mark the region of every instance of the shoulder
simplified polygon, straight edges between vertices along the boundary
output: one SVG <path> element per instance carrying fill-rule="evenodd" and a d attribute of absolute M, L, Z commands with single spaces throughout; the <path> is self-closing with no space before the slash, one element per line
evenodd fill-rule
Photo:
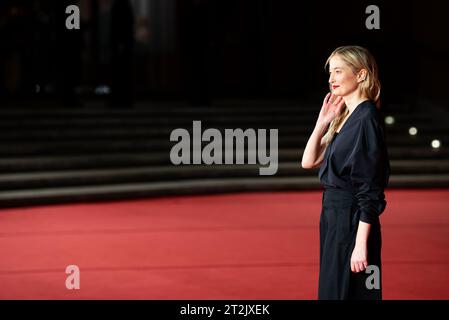
<path fill-rule="evenodd" d="M 357 121 L 362 127 L 371 126 L 379 127 L 383 127 L 383 122 L 384 122 L 382 113 L 381 112 L 371 100 L 368 100 L 363 102 L 356 108 L 360 108 L 357 119 L 359 121 Z"/>
<path fill-rule="evenodd" d="M 359 138 L 363 137 L 363 139 L 369 142 L 370 141 L 374 143 L 381 142 L 385 141 L 385 130 L 383 117 L 380 111 L 372 101 L 367 100 L 361 103 L 357 108 L 360 108 L 357 113 L 357 116 L 354 122 L 354 126 L 353 127 Z"/>
<path fill-rule="evenodd" d="M 360 110 L 359 116 L 361 119 L 370 118 L 377 118 L 381 116 L 381 112 L 371 100 L 367 100 L 363 102 L 357 107 L 361 109 Z"/>

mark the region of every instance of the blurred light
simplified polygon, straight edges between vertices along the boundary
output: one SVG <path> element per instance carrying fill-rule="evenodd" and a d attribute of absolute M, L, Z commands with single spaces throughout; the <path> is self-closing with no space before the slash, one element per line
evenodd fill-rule
<path fill-rule="evenodd" d="M 410 127 L 409 130 L 409 134 L 411 135 L 415 135 L 419 132 L 418 131 L 416 127 Z"/>
<path fill-rule="evenodd" d="M 35 89 L 36 93 L 39 93 L 41 90 L 41 88 L 39 84 L 36 84 Z"/>
<path fill-rule="evenodd" d="M 387 116 L 385 119 L 385 123 L 389 125 L 390 125 L 394 124 L 395 120 L 393 116 Z"/>
<path fill-rule="evenodd" d="M 100 95 L 106 95 L 110 94 L 110 88 L 106 85 L 101 85 L 95 88 L 95 94 Z"/>
<path fill-rule="evenodd" d="M 431 144 L 432 148 L 437 149 L 441 147 L 441 142 L 439 140 L 435 139 L 433 140 L 432 140 Z"/>

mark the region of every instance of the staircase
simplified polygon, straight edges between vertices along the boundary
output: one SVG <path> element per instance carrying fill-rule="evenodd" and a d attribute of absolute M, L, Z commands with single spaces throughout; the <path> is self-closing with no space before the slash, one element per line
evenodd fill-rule
<path fill-rule="evenodd" d="M 5 207 L 81 201 L 106 200 L 168 195 L 225 192 L 253 190 L 284 190 L 320 188 L 316 170 L 303 170 L 300 165 L 303 149 L 312 130 L 319 110 L 319 103 L 314 104 L 287 101 L 271 102 L 249 101 L 222 101 L 208 107 L 194 107 L 180 103 L 142 103 L 131 109 L 109 109 L 93 104 L 80 108 L 46 107 L 42 108 L 2 106 L 0 113 L 0 206 Z M 412 112 L 405 106 L 388 106 L 387 115 L 394 116 L 395 123 L 386 127 L 392 174 L 389 187 L 449 187 L 449 117 L 445 112 L 433 106 L 426 106 L 417 112 Z M 259 165 L 173 165 L 170 161 L 170 151 L 175 142 L 170 142 L 170 133 L 177 128 L 184 128 L 191 132 L 193 120 L 201 120 L 203 131 L 207 128 L 226 129 L 279 129 L 279 164 L 277 174 L 273 176 L 259 176 Z M 434 139 L 439 139 L 442 146 L 438 149 L 433 149 L 430 142 Z M 409 135 L 408 130 L 413 125 L 419 130 L 416 136 Z"/>

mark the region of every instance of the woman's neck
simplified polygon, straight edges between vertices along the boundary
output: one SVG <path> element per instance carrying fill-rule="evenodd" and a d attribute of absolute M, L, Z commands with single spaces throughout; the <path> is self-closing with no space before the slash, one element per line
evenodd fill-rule
<path fill-rule="evenodd" d="M 344 100 L 346 105 L 349 110 L 349 113 L 352 113 L 357 106 L 362 102 L 368 99 L 360 94 L 359 90 L 355 90 L 355 91 L 343 97 Z"/>

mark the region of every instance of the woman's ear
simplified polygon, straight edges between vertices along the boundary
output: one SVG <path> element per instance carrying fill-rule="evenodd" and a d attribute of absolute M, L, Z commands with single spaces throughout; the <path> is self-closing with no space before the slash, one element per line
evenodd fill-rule
<path fill-rule="evenodd" d="M 367 71 L 366 69 L 362 69 L 358 72 L 357 81 L 360 82 L 365 81 L 367 76 Z"/>

